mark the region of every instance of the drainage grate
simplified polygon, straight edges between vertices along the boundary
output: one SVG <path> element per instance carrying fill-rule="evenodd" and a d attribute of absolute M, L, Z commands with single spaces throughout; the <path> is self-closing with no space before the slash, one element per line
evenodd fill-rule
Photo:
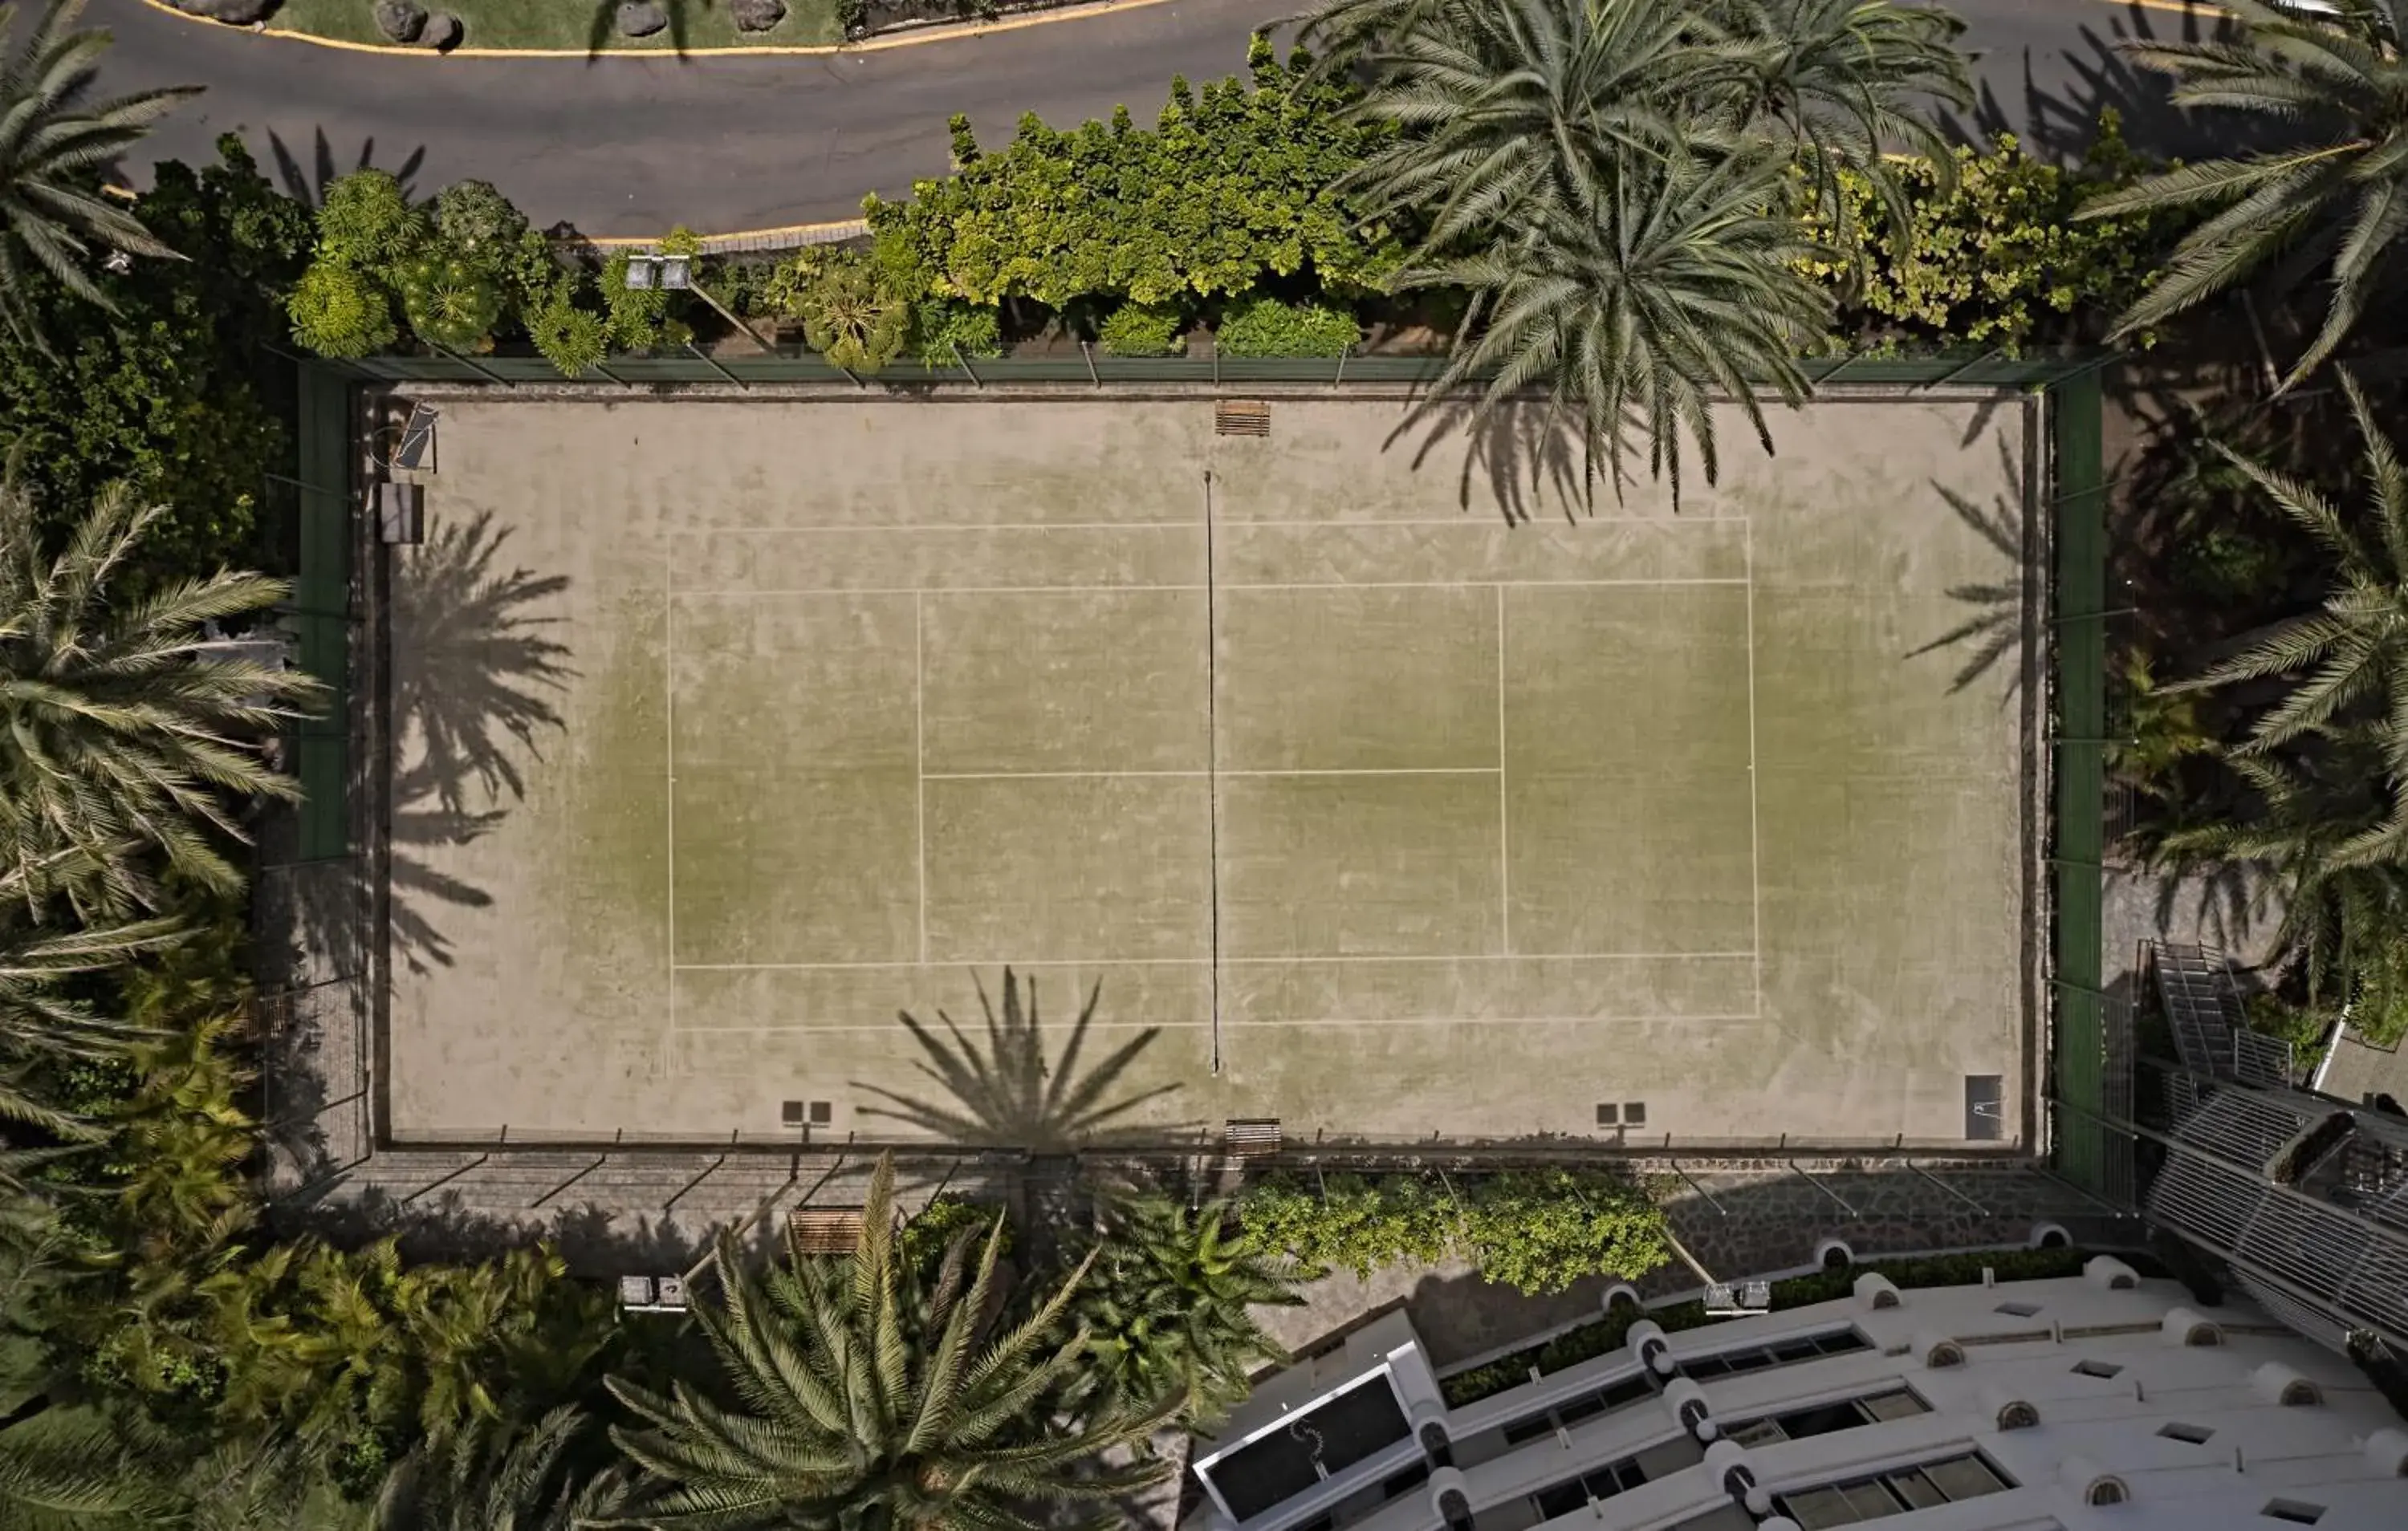
<path fill-rule="evenodd" d="M 1216 403 L 1215 428 L 1217 436 L 1268 436 L 1269 430 L 1268 405 L 1262 401 L 1223 400 Z"/>

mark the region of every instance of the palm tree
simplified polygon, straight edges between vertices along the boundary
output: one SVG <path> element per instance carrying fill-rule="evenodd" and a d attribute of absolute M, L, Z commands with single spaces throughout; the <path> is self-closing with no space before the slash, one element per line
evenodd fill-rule
<path fill-rule="evenodd" d="M 0 726 L 13 745 L 0 763 L 0 884 L 18 893 L 36 915 L 47 894 L 63 894 L 81 918 L 155 902 L 149 853 L 208 889 L 234 891 L 241 877 L 215 841 L 243 839 L 235 804 L 262 795 L 294 798 L 298 787 L 265 764 L 258 744 L 319 691 L 308 676 L 236 657 L 208 633 L 211 623 L 251 614 L 283 596 L 284 585 L 257 574 L 228 572 L 186 580 L 121 610 L 108 607 L 109 584 L 165 507 L 137 508 L 122 485 L 105 492 L 56 558 L 45 560 L 30 495 L 14 484 L 0 489 Z"/>
<path fill-rule="evenodd" d="M 174 253 L 150 235 L 136 218 L 98 194 L 91 174 L 133 148 L 165 111 L 198 88 L 154 90 L 93 104 L 84 100 L 110 38 L 106 30 L 75 30 L 85 0 L 51 0 L 44 15 L 21 42 L 8 35 L 19 7 L 0 2 L 0 310 L 19 337 L 39 340 L 18 257 L 20 249 L 73 293 L 107 308 L 108 301 L 81 265 L 94 243 L 130 253 L 163 256 Z"/>
<path fill-rule="evenodd" d="M 1540 387 L 1578 435 L 1589 480 L 1604 468 L 1618 494 L 1627 479 L 1635 424 L 1652 475 L 1669 479 L 1676 505 L 1682 485 L 1683 437 L 1693 442 L 1707 482 L 1716 479 L 1720 456 L 1713 408 L 1719 396 L 1732 400 L 1768 453 L 1772 446 L 1760 393 L 1795 407 L 1812 394 L 1797 358 L 1802 344 L 1828 325 L 1832 299 L 1801 267 L 1815 250 L 1798 220 L 1774 210 L 1785 167 L 1763 158 L 1712 165 L 1685 156 L 1659 162 L 1624 150 L 1591 208 L 1535 210 L 1519 231 L 1466 255 L 1426 255 L 1399 272 L 1398 289 L 1463 287 L 1473 295 L 1448 357 L 1415 415 L 1435 415 L 1469 392 L 1475 423 L 1495 421 Z"/>
<path fill-rule="evenodd" d="M 2359 740 L 2372 747 L 2371 771 L 2358 779 L 2379 784 L 2380 815 L 2324 850 L 2325 858 L 2341 865 L 2408 860 L 2408 473 L 2354 376 L 2342 372 L 2343 386 L 2362 441 L 2368 498 L 2363 514 L 2347 518 L 2315 487 L 2223 448 L 2226 457 L 2333 559 L 2334 580 L 2319 610 L 2281 625 L 2191 684 L 2204 688 L 2274 679 L 2286 688 L 2281 699 L 2259 714 L 2236 753 L 2261 760 L 2280 751 L 2318 750 Z"/>
<path fill-rule="evenodd" d="M 1247 1395 L 1249 1373 L 1258 1365 L 1286 1358 L 1249 1310 L 1255 1306 L 1300 1306 L 1294 1264 L 1236 1223 L 1231 1203 L 1220 1199 L 1192 1209 L 1160 1195 L 1132 1198 L 1116 1209 L 1097 1245 L 1099 1258 L 1070 1309 L 1093 1336 L 1074 1396 L 1092 1396 L 1140 1409 L 1183 1395 L 1191 1422 L 1210 1421 Z"/>
<path fill-rule="evenodd" d="M 1159 1479 L 1159 1468 L 1097 1467 L 1099 1454 L 1142 1439 L 1178 1411 L 1176 1396 L 1148 1411 L 1102 1407 L 1068 1419 L 1049 1416 L 1085 1357 L 1085 1329 L 1054 1338 L 1088 1268 L 1084 1263 L 1014 1324 L 995 1332 L 999 1224 L 972 1256 L 971 1238 L 958 1238 L 933 1280 L 924 1282 L 898 1259 L 891 1156 L 874 1170 L 856 1251 L 847 1257 L 796 1256 L 758 1276 L 747 1271 L 733 1238 L 723 1235 L 715 1253 L 724 1296 L 694 1311 L 721 1364 L 733 1409 L 680 1381 L 666 1397 L 613 1376 L 610 1392 L 645 1423 L 610 1434 L 645 1475 L 646 1507 L 640 1518 L 599 1520 L 597 1525 L 661 1528 L 957 1528 L 961 1531 L 1035 1531 L 1047 1506 L 1109 1498 Z"/>
<path fill-rule="evenodd" d="M 2086 218 L 2154 208 L 2221 207 L 2180 242 L 2158 282 L 2116 322 L 2118 337 L 2148 329 L 2272 265 L 2285 289 L 2329 264 L 2331 293 L 2321 330 L 2280 385 L 2289 390 L 2335 352 L 2371 306 L 2380 305 L 2408 220 L 2408 0 L 2338 0 L 2332 15 L 2313 15 L 2255 0 L 2219 0 L 2240 30 L 2237 38 L 2193 42 L 2134 42 L 2123 49 L 2135 64 L 2174 77 L 2173 104 L 2251 112 L 2291 133 L 2305 127 L 2314 140 L 2295 147 L 2184 165 L 2100 196 L 2084 208 Z"/>
<path fill-rule="evenodd" d="M 561 1406 L 527 1425 L 481 1421 L 426 1438 L 390 1472 L 374 1508 L 377 1531 L 570 1531 L 627 1508 L 623 1480 L 615 1468 L 588 1476 L 578 1472 L 573 1459 L 589 1429 L 589 1420 L 573 1406 Z"/>
<path fill-rule="evenodd" d="M 63 932 L 22 926 L 0 915 L 0 1120 L 36 1125 L 59 1138 L 88 1141 L 99 1137 L 98 1130 L 47 1103 L 28 1082 L 32 1069 L 44 1065 L 128 1057 L 136 1046 L 160 1036 L 149 1028 L 101 1015 L 91 1003 L 61 987 L 68 980 L 160 952 L 181 938 L 182 929 L 171 920 L 151 920 Z M 14 1189 L 22 1159 L 0 1151 L 0 1190 Z"/>
<path fill-rule="evenodd" d="M 1473 421 L 1485 424 L 1520 390 L 1543 386 L 1576 421 L 1590 474 L 1604 466 L 1621 490 L 1634 435 L 1678 495 L 1684 436 L 1694 441 L 1710 482 L 1719 468 L 1708 399 L 1731 396 L 1769 451 L 1759 394 L 1796 406 L 1812 392 L 1793 356 L 1828 329 L 1828 297 L 1797 267 L 1820 251 L 1800 213 L 1817 207 L 1844 228 L 1843 170 L 1868 178 L 1900 222 L 1906 199 L 1884 150 L 1944 147 L 1927 115 L 1933 101 L 1969 102 L 1971 93 L 1948 17 L 1881 0 L 1330 0 L 1306 19 L 1307 33 L 1371 79 L 1355 112 L 1397 132 L 1346 183 L 1365 209 L 1421 227 L 1401 287 L 1464 285 L 1474 297 L 1437 393 L 1477 392 Z"/>

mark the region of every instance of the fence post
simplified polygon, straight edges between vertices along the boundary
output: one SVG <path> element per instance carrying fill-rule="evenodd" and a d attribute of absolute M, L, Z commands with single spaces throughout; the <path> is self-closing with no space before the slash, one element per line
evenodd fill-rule
<path fill-rule="evenodd" d="M 1340 352 L 1337 361 L 1336 374 L 1333 382 L 1334 387 L 1342 386 L 1344 367 L 1347 358 L 1351 351 L 1351 346 L 1345 351 Z"/>
<path fill-rule="evenodd" d="M 1082 355 L 1091 378 L 1091 381 L 1096 387 L 1100 388 L 1100 379 L 1094 363 L 1091 345 L 1082 338 L 1080 342 Z"/>
<path fill-rule="evenodd" d="M 689 340 L 684 343 L 687 350 L 698 359 L 702 361 L 723 379 L 742 390 L 749 392 L 749 385 L 730 372 L 713 357 L 703 351 Z"/>
<path fill-rule="evenodd" d="M 949 340 L 948 345 L 957 364 L 970 376 L 975 386 L 982 391 L 984 385 L 982 380 L 971 366 L 956 342 Z"/>

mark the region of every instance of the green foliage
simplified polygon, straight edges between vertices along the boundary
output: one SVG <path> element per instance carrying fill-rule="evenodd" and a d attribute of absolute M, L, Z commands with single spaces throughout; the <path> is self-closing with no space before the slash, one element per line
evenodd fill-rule
<path fill-rule="evenodd" d="M 623 250 L 609 258 L 601 279 L 602 293 L 608 312 L 606 332 L 612 350 L 646 353 L 663 345 L 678 343 L 684 332 L 684 326 L 669 316 L 669 293 L 657 287 L 631 291 L 624 280 L 630 254 Z"/>
<path fill-rule="evenodd" d="M 2158 680 L 2147 655 L 2136 650 L 2126 656 L 2121 676 L 2122 697 L 2127 722 L 2121 737 L 2111 740 L 2105 750 L 2105 765 L 2113 778 L 2149 796 L 2168 800 L 2174 793 L 2176 773 L 2184 761 L 2212 753 L 2214 744 L 2201 725 L 2199 714 L 2200 699 L 2196 691 L 2168 687 Z"/>
<path fill-rule="evenodd" d="M 1252 1368 L 1285 1357 L 1251 1312 L 1258 1306 L 1300 1306 L 1298 1270 L 1261 1235 L 1238 1225 L 1226 1200 L 1191 1209 L 1157 1194 L 1128 1199 L 1113 1209 L 1095 1248 L 1095 1260 L 1072 1304 L 1072 1314 L 1089 1331 L 1088 1352 L 1067 1395 L 1074 1408 L 1096 1400 L 1137 1409 L 1182 1399 L 1190 1423 L 1211 1421 L 1246 1395 Z"/>
<path fill-rule="evenodd" d="M 1259 36 L 1252 46 L 1252 86 L 1233 79 L 1207 85 L 1198 96 L 1179 81 L 1154 129 L 1138 130 L 1126 112 L 1063 133 L 1029 115 L 1009 148 L 981 154 L 962 118 L 953 123 L 956 174 L 916 183 L 910 202 L 893 205 L 872 197 L 864 206 L 875 237 L 875 262 L 895 290 L 990 304 L 1019 296 L 1059 307 L 1082 296 L 1130 297 L 1149 303 L 1244 293 L 1268 276 L 1312 274 L 1323 286 L 1341 292 L 1381 291 L 1397 263 L 1398 246 L 1383 222 L 1363 220 L 1331 186 L 1386 135 L 1343 115 L 1354 93 L 1337 79 L 1306 75 L 1300 59 L 1283 66 Z"/>
<path fill-rule="evenodd" d="M 0 439 L 13 448 L 51 545 L 111 481 L 128 480 L 139 499 L 171 508 L 154 525 L 123 588 L 130 594 L 248 556 L 264 472 L 280 466 L 284 430 L 265 402 L 265 347 L 288 344 L 281 297 L 297 273 L 308 236 L 308 209 L 268 186 L 236 139 L 220 140 L 221 161 L 198 170 L 172 162 L 160 165 L 136 211 L 187 259 L 142 261 L 125 275 L 95 274 L 116 311 L 71 304 L 36 272 L 22 273 L 25 293 L 43 315 L 49 351 L 0 333 Z"/>
<path fill-rule="evenodd" d="M 328 184 L 318 215 L 318 257 L 371 272 L 380 271 L 408 258 L 429 236 L 429 222 L 422 209 L 411 205 L 402 185 L 389 171 L 366 167 L 337 179 Z"/>
<path fill-rule="evenodd" d="M 1605 1274 L 1633 1281 L 1670 1259 L 1661 1213 L 1627 1178 L 1606 1172 L 1509 1171 L 1449 1184 L 1432 1178 L 1400 1175 L 1373 1179 L 1340 1174 L 1312 1184 L 1279 1176 L 1250 1189 L 1238 1202 L 1238 1214 L 1250 1234 L 1315 1268 L 1342 1267 L 1363 1276 L 1388 1265 L 1431 1265 L 1454 1256 L 1470 1261 L 1484 1277 L 1533 1293 L 1561 1290 L 1584 1277 Z"/>
<path fill-rule="evenodd" d="M 1137 358 L 1168 356 L 1183 351 L 1185 343 L 1179 331 L 1186 316 L 1177 305 L 1131 302 L 1119 305 L 1104 317 L 1097 328 L 1097 343 L 1108 355 Z"/>
<path fill-rule="evenodd" d="M 421 338 L 453 351 L 478 351 L 490 348 L 492 327 L 501 312 L 501 295 L 493 278 L 478 263 L 446 249 L 422 254 L 403 265 L 396 275 L 407 320 Z"/>
<path fill-rule="evenodd" d="M 435 227 L 442 244 L 450 250 L 496 269 L 510 258 L 529 230 L 528 219 L 490 182 L 469 179 L 444 188 L 435 198 Z"/>
<path fill-rule="evenodd" d="M 2176 232 L 2165 215 L 2145 212 L 2079 222 L 2075 212 L 2091 195 L 2131 183 L 2136 159 L 2124 146 L 2116 112 L 2103 112 L 2098 136 L 2080 166 L 2066 169 L 2031 157 L 2008 135 L 1985 153 L 1958 146 L 1948 176 L 1928 160 L 1892 165 L 1891 179 L 1907 196 L 1909 220 L 1903 229 L 1884 217 L 1883 190 L 1860 171 L 1843 170 L 1837 179 L 1844 207 L 1815 221 L 1812 233 L 1827 248 L 1808 261 L 1807 269 L 1837 291 L 1844 329 L 1900 332 L 1917 340 L 1971 342 L 2014 352 L 2032 339 L 2070 339 L 2081 319 L 2102 321 L 2137 299 L 2156 280 Z"/>
<path fill-rule="evenodd" d="M 1102 1467 L 1099 1455 L 1147 1438 L 1172 1412 L 1098 1409 L 1064 1421 L 1049 1405 L 1082 1364 L 1083 1335 L 1058 1333 L 1077 1276 L 1030 1298 L 1025 1322 L 999 1324 L 998 1238 L 955 1243 L 933 1281 L 902 1261 L 894 1233 L 893 1161 L 882 1157 L 871 1180 L 858 1247 L 848 1256 L 796 1256 L 757 1273 L 726 1234 L 715 1247 L 721 1299 L 697 1301 L 694 1313 L 724 1373 L 733 1409 L 683 1383 L 666 1395 L 614 1375 L 609 1386 L 636 1422 L 610 1434 L 643 1474 L 644 1512 L 591 1524 L 656 1531 L 770 1524 L 759 1516 L 731 1522 L 729 1505 L 775 1505 L 777 1523 L 796 1527 L 928 1524 L 935 1508 L 954 1523 L 1002 1531 L 1036 1531 L 1038 1507 L 1110 1500 L 1162 1477 L 1158 1466 Z"/>
<path fill-rule="evenodd" d="M 968 304 L 948 299 L 924 299 L 911 306 L 910 350 L 931 365 L 950 365 L 957 355 L 975 359 L 999 357 L 1004 351 L 998 309 L 991 306 Z"/>
<path fill-rule="evenodd" d="M 2334 1011 L 2323 1006 L 2294 1005 L 2274 992 L 2258 992 L 2248 995 L 2243 1008 L 2248 1029 L 2292 1045 L 2295 1061 L 2319 1048 L 2336 1017 Z"/>
<path fill-rule="evenodd" d="M 354 266 L 328 261 L 314 263 L 303 273 L 289 300 L 294 339 L 319 355 L 340 359 L 363 357 L 388 349 L 399 335 L 389 298 L 382 283 Z"/>
<path fill-rule="evenodd" d="M 1015 1240 L 1014 1230 L 1000 1207 L 951 1195 L 937 1196 L 905 1223 L 899 1236 L 898 1258 L 910 1268 L 931 1275 L 950 1248 L 964 1238 L 982 1241 L 1000 1223 L 1000 1249 L 1008 1256 Z"/>
<path fill-rule="evenodd" d="M 531 338 L 538 351 L 566 377 L 574 378 L 584 375 L 607 356 L 609 337 L 605 318 L 579 307 L 565 291 L 552 296 L 528 324 Z"/>
<path fill-rule="evenodd" d="M 1246 298 L 1233 305 L 1214 333 L 1217 353 L 1232 357 L 1339 357 L 1347 354 L 1362 336 L 1359 323 L 1351 313 L 1312 301 L 1292 305 L 1267 295 Z"/>
<path fill-rule="evenodd" d="M 799 298 L 808 343 L 835 365 L 864 375 L 876 373 L 902 352 L 913 313 L 910 306 L 887 290 L 874 267 L 846 252 L 826 258 Z"/>

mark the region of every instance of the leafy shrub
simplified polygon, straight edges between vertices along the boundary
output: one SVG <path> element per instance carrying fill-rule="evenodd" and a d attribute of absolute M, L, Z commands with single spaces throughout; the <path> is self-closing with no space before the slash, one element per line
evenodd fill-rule
<path fill-rule="evenodd" d="M 972 305 L 952 300 L 929 299 L 913 305 L 911 322 L 913 351 L 933 365 L 951 364 L 957 355 L 973 358 L 992 358 L 1003 355 L 999 311 L 992 305 Z"/>
<path fill-rule="evenodd" d="M 800 296 L 808 343 L 834 365 L 856 373 L 874 373 L 895 359 L 902 351 L 911 316 L 910 308 L 884 289 L 877 274 L 867 264 L 849 256 L 837 256 L 823 264 L 817 278 Z"/>
<path fill-rule="evenodd" d="M 933 1270 L 953 1240 L 966 1233 L 982 1241 L 1002 1209 L 998 1207 L 946 1194 L 934 1198 L 904 1223 L 899 1238 L 899 1252 L 904 1264 L 924 1272 Z M 1016 1233 L 1007 1217 L 1003 1223 L 1003 1253 L 1010 1254 Z"/>
<path fill-rule="evenodd" d="M 606 331 L 611 349 L 631 351 L 648 351 L 662 344 L 666 336 L 668 293 L 656 287 L 632 291 L 626 284 L 626 273 L 631 255 L 624 250 L 609 258 L 600 281 L 608 313 Z"/>
<path fill-rule="evenodd" d="M 1956 149 L 1953 187 L 1926 163 L 1901 165 L 1912 217 L 1903 243 L 1872 186 L 1858 175 L 1842 173 L 1842 192 L 1851 205 L 1845 232 L 1818 222 L 1815 236 L 1839 246 L 1831 258 L 1808 263 L 1810 270 L 1840 289 L 1843 322 L 1897 328 L 1916 338 L 1973 342 L 2012 351 L 2081 315 L 2119 311 L 2151 284 L 2180 228 L 2162 212 L 2077 222 L 2073 213 L 2093 193 L 2129 183 L 2141 166 L 2121 140 L 2117 115 L 2110 110 L 2082 165 L 2063 169 L 2026 154 L 2012 136 L 2001 136 L 1990 151 Z"/>
<path fill-rule="evenodd" d="M 321 260 L 308 266 L 295 286 L 288 304 L 294 339 L 308 350 L 331 358 L 353 358 L 368 355 L 391 346 L 398 336 L 389 299 L 381 285 L 351 265 Z"/>
<path fill-rule="evenodd" d="M 1184 351 L 1184 342 L 1178 333 L 1185 316 L 1174 305 L 1130 302 L 1117 307 L 1104 318 L 1097 329 L 1098 344 L 1107 354 L 1122 357 L 1162 357 Z"/>
<path fill-rule="evenodd" d="M 1339 357 L 1347 354 L 1362 336 L 1359 323 L 1352 314 L 1313 301 L 1292 306 L 1269 296 L 1255 296 L 1233 305 L 1214 334 L 1218 353 L 1233 357 Z"/>
<path fill-rule="evenodd" d="M 918 181 L 908 203 L 865 202 L 877 264 L 894 290 L 913 297 L 930 293 L 988 304 L 1021 295 L 1058 308 L 1081 296 L 1125 296 L 1147 302 L 1242 293 L 1269 273 L 1284 277 L 1311 271 L 1322 283 L 1353 292 L 1382 289 L 1400 262 L 1402 248 L 1384 223 L 1360 215 L 1329 187 L 1385 138 L 1386 130 L 1344 115 L 1356 92 L 1342 79 L 1308 77 L 1300 52 L 1283 66 L 1268 40 L 1257 36 L 1250 49 L 1251 87 L 1234 78 L 1194 91 L 1178 79 L 1154 129 L 1139 130 L 1125 108 L 1066 133 L 1025 116 L 1010 146 L 982 154 L 965 118 L 952 122 L 955 175 Z"/>
<path fill-rule="evenodd" d="M 452 351 L 489 349 L 491 329 L 500 314 L 501 297 L 494 279 L 474 261 L 447 250 L 421 255 L 400 268 L 397 281 L 407 320 L 420 337 Z"/>
<path fill-rule="evenodd" d="M 434 200 L 437 231 L 446 248 L 496 269 L 511 254 L 530 228 L 525 215 L 488 181 L 469 179 L 444 188 Z"/>
<path fill-rule="evenodd" d="M 411 206 L 399 181 L 387 171 L 370 168 L 345 175 L 328 184 L 318 216 L 318 256 L 366 270 L 377 270 L 407 258 L 425 237 L 427 228 L 424 214 Z"/>
<path fill-rule="evenodd" d="M 566 378 L 582 376 L 604 359 L 608 350 L 607 325 L 603 317 L 579 308 L 567 293 L 561 292 L 539 311 L 528 326 L 531 339 L 538 351 Z"/>
<path fill-rule="evenodd" d="M 1364 1277 L 1382 1266 L 1434 1264 L 1455 1255 L 1472 1261 L 1484 1277 L 1533 1293 L 1561 1290 L 1585 1276 L 1607 1273 L 1633 1280 L 1669 1259 L 1660 1213 L 1627 1179 L 1599 1172 L 1510 1171 L 1449 1187 L 1418 1176 L 1331 1176 L 1315 1187 L 1288 1178 L 1269 1179 L 1249 1191 L 1238 1204 L 1240 1220 L 1249 1232 L 1313 1268 L 1342 1267 Z"/>

